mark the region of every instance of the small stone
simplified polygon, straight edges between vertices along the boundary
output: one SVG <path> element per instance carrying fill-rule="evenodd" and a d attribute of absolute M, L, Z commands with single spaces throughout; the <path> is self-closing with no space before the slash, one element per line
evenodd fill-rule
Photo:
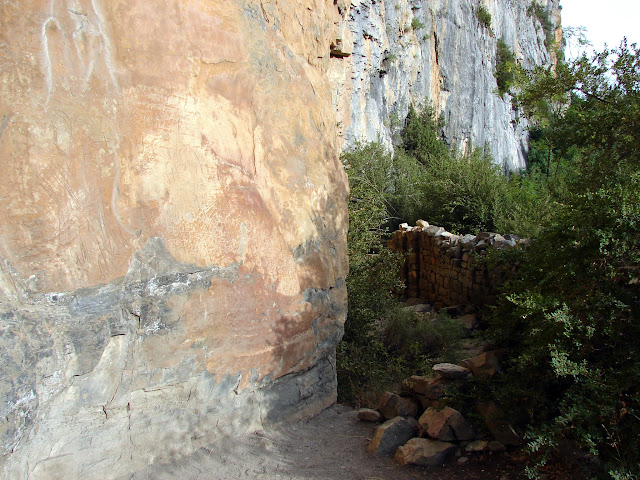
<path fill-rule="evenodd" d="M 418 304 L 412 305 L 408 305 L 403 308 L 403 310 L 408 311 L 413 311 L 417 313 L 428 313 L 432 311 L 433 311 L 433 307 L 428 304 L 420 303 Z"/>
<path fill-rule="evenodd" d="M 445 396 L 445 387 L 449 382 L 441 377 L 435 377 L 437 378 L 431 379 L 429 383 L 425 385 L 424 395 L 428 399 L 432 400 L 436 400 L 440 399 Z"/>
<path fill-rule="evenodd" d="M 410 398 L 405 398 L 390 392 L 385 392 L 380 398 L 378 406 L 378 410 L 386 420 L 399 416 L 414 417 L 418 415 L 418 406 L 414 400 Z"/>
<path fill-rule="evenodd" d="M 424 466 L 435 466 L 442 465 L 446 460 L 448 456 L 456 450 L 456 446 L 451 443 L 428 439 L 420 438 L 412 438 L 405 445 L 398 448 L 394 457 L 394 460 L 402 465 L 412 464 Z"/>
<path fill-rule="evenodd" d="M 506 450 L 506 446 L 499 442 L 494 440 L 488 443 L 487 448 L 489 451 L 496 452 L 501 452 Z"/>
<path fill-rule="evenodd" d="M 383 419 L 382 415 L 377 411 L 372 409 L 364 408 L 359 410 L 357 416 L 359 420 L 369 422 L 378 422 Z"/>
<path fill-rule="evenodd" d="M 494 376 L 498 372 L 500 371 L 500 363 L 497 352 L 493 351 L 488 351 L 461 362 L 461 365 L 471 371 L 474 377 L 478 378 L 482 378 Z"/>
<path fill-rule="evenodd" d="M 468 314 L 459 318 L 459 320 L 467 331 L 470 332 L 477 328 L 478 322 L 477 318 L 475 314 Z"/>
<path fill-rule="evenodd" d="M 441 408 L 445 405 L 443 405 L 441 400 L 437 400 L 431 399 L 428 398 L 423 395 L 416 394 L 415 397 L 418 401 L 422 407 L 423 411 L 429 408 Z"/>
<path fill-rule="evenodd" d="M 433 370 L 444 378 L 454 380 L 467 378 L 471 372 L 468 369 L 461 366 L 449 363 L 441 363 L 433 366 Z"/>
<path fill-rule="evenodd" d="M 467 457 L 460 457 L 457 461 L 458 464 L 464 464 L 468 462 L 469 460 L 469 458 Z"/>
<path fill-rule="evenodd" d="M 425 300 L 418 298 L 409 298 L 404 302 L 405 306 L 413 306 L 420 305 L 425 303 Z"/>
<path fill-rule="evenodd" d="M 468 444 L 465 448 L 465 452 L 481 452 L 486 450 L 488 446 L 488 442 L 484 440 L 477 440 Z"/>
<path fill-rule="evenodd" d="M 440 234 L 445 231 L 442 227 L 432 225 L 422 230 L 431 236 L 435 236 Z"/>
<path fill-rule="evenodd" d="M 426 390 L 427 386 L 431 380 L 429 377 L 423 376 L 411 376 L 403 381 L 403 392 L 418 394 L 424 395 Z"/>
<path fill-rule="evenodd" d="M 404 445 L 409 439 L 414 438 L 417 422 L 412 418 L 397 417 L 387 421 L 375 429 L 374 435 L 369 444 L 367 450 L 368 454 L 372 456 L 389 456 L 394 454 L 398 447 Z"/>
<path fill-rule="evenodd" d="M 479 240 L 488 240 L 494 237 L 495 237 L 496 234 L 492 232 L 481 232 L 477 234 L 476 237 Z"/>

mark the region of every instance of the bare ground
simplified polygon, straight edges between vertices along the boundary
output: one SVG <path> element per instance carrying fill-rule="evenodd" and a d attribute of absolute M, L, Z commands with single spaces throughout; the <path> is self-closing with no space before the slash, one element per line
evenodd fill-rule
<path fill-rule="evenodd" d="M 154 465 L 132 476 L 131 480 L 155 479 L 160 480 L 233 480 L 237 479 L 276 480 L 416 480 L 420 479 L 439 480 L 484 479 L 511 480 L 522 478 L 519 473 L 522 469 L 522 459 L 515 459 L 507 454 L 471 456 L 469 462 L 459 465 L 455 456 L 448 465 L 441 467 L 428 468 L 413 466 L 400 466 L 388 458 L 373 459 L 367 455 L 365 450 L 373 430 L 372 424 L 357 421 L 355 410 L 336 404 L 310 420 L 287 425 L 272 431 L 259 431 L 221 446 L 204 449 L 171 465 Z"/>

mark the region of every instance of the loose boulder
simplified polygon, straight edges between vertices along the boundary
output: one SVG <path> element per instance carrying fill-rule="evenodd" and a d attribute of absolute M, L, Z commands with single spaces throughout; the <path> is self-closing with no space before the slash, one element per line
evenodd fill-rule
<path fill-rule="evenodd" d="M 377 427 L 367 449 L 368 454 L 375 457 L 382 456 L 389 456 L 393 455 L 397 448 L 403 445 L 410 439 L 414 437 L 417 425 L 415 418 L 405 418 L 399 416 L 387 421 L 381 425 Z"/>
<path fill-rule="evenodd" d="M 501 367 L 500 365 L 499 352 L 493 351 L 488 351 L 468 359 L 461 362 L 462 366 L 471 371 L 474 377 L 477 378 L 489 377 L 493 376 L 500 371 Z"/>
<path fill-rule="evenodd" d="M 441 410 L 430 408 L 426 410 L 420 418 L 418 422 L 421 431 L 425 433 L 431 438 L 446 441 L 467 441 L 474 438 L 474 433 L 472 428 L 469 423 L 465 420 L 461 413 L 451 407 L 446 407 Z"/>
<path fill-rule="evenodd" d="M 368 422 L 377 423 L 383 419 L 382 415 L 376 410 L 365 408 L 359 410 L 357 416 L 359 420 Z"/>
<path fill-rule="evenodd" d="M 381 397 L 379 401 L 378 408 L 379 411 L 386 420 L 399 416 L 410 417 L 414 417 L 418 415 L 418 406 L 413 399 L 402 397 L 394 393 L 389 392 L 385 392 Z"/>
<path fill-rule="evenodd" d="M 447 457 L 456 450 L 456 446 L 451 443 L 441 441 L 422 438 L 412 438 L 405 445 L 398 448 L 394 457 L 394 460 L 402 465 L 412 464 L 424 466 L 436 466 L 441 465 L 446 461 Z"/>
<path fill-rule="evenodd" d="M 424 376 L 411 376 L 403 381 L 403 391 L 411 394 L 422 395 L 430 400 L 437 400 L 444 396 L 444 388 L 448 382 L 442 377 L 431 378 Z"/>
<path fill-rule="evenodd" d="M 432 370 L 445 379 L 452 380 L 464 379 L 468 377 L 471 372 L 465 367 L 449 363 L 441 363 L 433 366 Z"/>
<path fill-rule="evenodd" d="M 459 322 L 463 325 L 468 334 L 469 334 L 478 327 L 478 320 L 476 314 L 468 314 L 459 318 Z"/>
<path fill-rule="evenodd" d="M 509 423 L 504 418 L 497 405 L 493 402 L 486 402 L 488 403 L 479 404 L 477 408 L 492 436 L 499 442 L 507 446 L 517 446 L 522 444 L 522 439 Z"/>

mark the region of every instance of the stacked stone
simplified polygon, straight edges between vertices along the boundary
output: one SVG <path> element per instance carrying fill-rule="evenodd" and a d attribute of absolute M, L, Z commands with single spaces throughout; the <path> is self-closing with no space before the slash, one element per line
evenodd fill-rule
<path fill-rule="evenodd" d="M 433 367 L 436 377 L 413 376 L 404 380 L 401 394 L 385 392 L 380 398 L 377 410 L 363 409 L 358 412 L 358 418 L 363 421 L 378 423 L 384 422 L 375 428 L 367 449 L 371 456 L 393 456 L 395 461 L 403 465 L 412 464 L 427 466 L 441 465 L 456 454 L 460 464 L 468 461 L 468 455 L 484 451 L 504 451 L 507 446 L 521 446 L 522 439 L 504 418 L 497 404 L 490 402 L 477 405 L 476 409 L 482 419 L 489 434 L 481 434 L 467 421 L 462 413 L 446 405 L 446 387 L 462 388 L 470 378 L 479 379 L 496 375 L 500 370 L 500 361 L 503 351 L 487 351 L 457 365 L 446 363 L 438 364 Z"/>
<path fill-rule="evenodd" d="M 488 248 L 513 248 L 525 241 L 514 235 L 502 235 L 483 231 L 477 235 L 455 235 L 438 226 L 430 225 L 425 221 L 419 220 L 415 228 L 402 223 L 400 230 L 394 232 L 389 246 L 392 250 L 406 254 L 405 264 L 400 273 L 406 287 L 401 293 L 410 298 L 420 298 L 439 306 L 448 306 L 462 304 L 490 303 L 494 298 L 495 289 L 512 273 L 512 268 L 498 267 L 488 271 L 484 265 L 475 260 L 475 256 L 485 256 Z"/>

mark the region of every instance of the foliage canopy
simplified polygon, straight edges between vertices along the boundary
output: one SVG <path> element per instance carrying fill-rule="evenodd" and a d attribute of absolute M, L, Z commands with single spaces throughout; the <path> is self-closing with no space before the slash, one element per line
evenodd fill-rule
<path fill-rule="evenodd" d="M 528 426 L 529 446 L 544 461 L 554 446 L 563 440 L 570 440 L 603 459 L 605 469 L 614 478 L 632 478 L 640 473 L 640 367 L 636 359 L 640 325 L 640 58 L 638 50 L 623 43 L 620 48 L 545 69 L 539 68 L 530 73 L 519 97 L 520 104 L 545 133 L 546 141 L 557 163 L 569 173 L 565 175 L 566 190 L 536 241 L 521 255 L 519 275 L 509 284 L 494 317 L 493 332 L 501 342 L 509 344 L 517 354 L 511 360 L 502 388 L 493 393 L 508 403 L 510 398 L 518 400 L 512 406 Z"/>

